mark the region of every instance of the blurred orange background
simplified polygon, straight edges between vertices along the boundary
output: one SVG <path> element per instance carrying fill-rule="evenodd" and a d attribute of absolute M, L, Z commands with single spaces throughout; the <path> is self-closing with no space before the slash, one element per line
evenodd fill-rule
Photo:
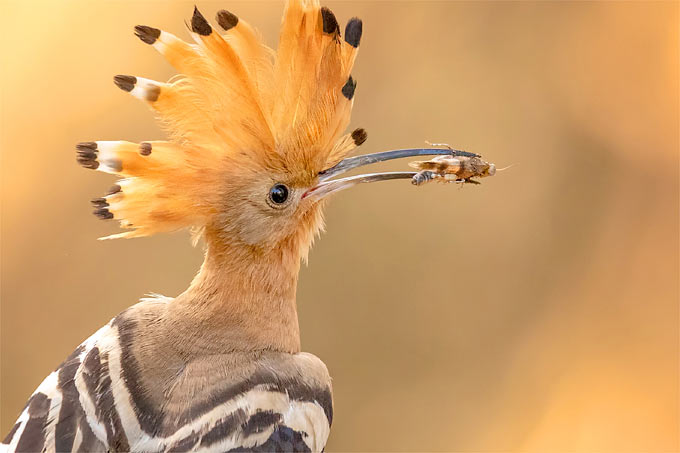
<path fill-rule="evenodd" d="M 354 74 L 359 83 L 351 127 L 366 127 L 370 136 L 361 153 L 418 146 L 425 140 L 442 141 L 483 155 L 499 166 L 518 164 L 477 186 L 455 187 L 432 184 L 417 189 L 403 180 L 359 187 L 334 198 L 327 211 L 327 232 L 311 252 L 309 266 L 303 268 L 298 295 L 303 348 L 325 360 L 334 379 L 336 415 L 327 451 L 678 451 L 679 200 L 678 2 L 327 2 L 343 23 L 355 14 L 364 20 L 364 38 Z M 105 192 L 114 179 L 81 169 L 75 162 L 74 143 L 91 140 L 151 140 L 163 137 L 149 110 L 112 84 L 113 74 L 133 74 L 164 81 L 174 73 L 161 57 L 134 37 L 132 26 L 146 23 L 188 38 L 184 24 L 194 4 L 186 2 L 48 2 L 2 1 L 2 192 L 1 433 L 4 437 L 32 391 L 79 343 L 123 309 L 150 291 L 175 296 L 187 286 L 203 258 L 200 246 L 192 249 L 187 232 L 135 240 L 97 242 L 96 238 L 116 231 L 116 226 L 91 216 L 88 200 Z M 276 43 L 283 2 L 198 2 L 206 17 L 225 7 L 257 26 L 271 45 Z M 382 165 L 381 169 L 404 170 L 404 161 Z"/>

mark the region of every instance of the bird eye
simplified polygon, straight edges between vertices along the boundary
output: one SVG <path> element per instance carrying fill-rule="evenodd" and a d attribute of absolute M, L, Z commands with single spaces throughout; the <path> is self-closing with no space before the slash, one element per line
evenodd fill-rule
<path fill-rule="evenodd" d="M 269 198 L 273 204 L 277 205 L 281 205 L 287 201 L 289 195 L 289 191 L 287 187 L 283 184 L 278 183 L 274 185 L 270 190 L 269 194 Z"/>

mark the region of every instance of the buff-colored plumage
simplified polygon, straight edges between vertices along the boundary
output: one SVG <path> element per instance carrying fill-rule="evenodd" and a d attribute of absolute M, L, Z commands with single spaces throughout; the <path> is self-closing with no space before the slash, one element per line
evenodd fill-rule
<path fill-rule="evenodd" d="M 189 287 L 175 298 L 155 297 L 131 306 L 79 346 L 72 355 L 38 387 L 2 446 L 10 451 L 324 451 L 333 418 L 331 378 L 325 365 L 314 356 L 302 352 L 296 298 L 299 269 L 323 223 L 323 206 L 330 195 L 358 184 L 399 179 L 415 180 L 425 172 L 381 172 L 340 177 L 347 172 L 369 164 L 414 156 L 444 156 L 465 183 L 483 168 L 475 163 L 465 175 L 457 171 L 481 156 L 451 149 L 401 149 L 345 158 L 349 152 L 367 139 L 363 128 L 343 136 L 349 121 L 356 84 L 350 74 L 362 34 L 362 22 L 356 18 L 350 19 L 342 36 L 334 14 L 315 0 L 288 0 L 285 10 L 277 53 L 266 47 L 252 27 L 229 11 L 219 11 L 216 21 L 225 33 L 219 34 L 196 8 L 188 25 L 195 43 L 190 45 L 169 33 L 142 24 L 134 28 L 136 35 L 166 58 L 179 73 L 166 83 L 125 75 L 114 76 L 115 85 L 149 105 L 167 131 L 168 141 L 100 141 L 78 143 L 77 161 L 85 167 L 121 177 L 105 197 L 92 200 L 97 217 L 117 220 L 126 231 L 107 238 L 143 236 L 190 227 L 198 229 L 205 241 L 205 260 Z"/>
<path fill-rule="evenodd" d="M 196 44 L 190 44 L 167 32 L 145 27 L 137 27 L 137 35 L 160 52 L 179 73 L 168 82 L 162 83 L 131 76 L 116 76 L 117 85 L 144 101 L 152 108 L 168 134 L 168 141 L 152 141 L 138 144 L 127 142 L 94 142 L 79 145 L 79 159 L 83 165 L 123 177 L 107 197 L 93 201 L 104 217 L 117 219 L 126 231 L 107 238 L 144 236 L 189 227 L 203 227 L 218 215 L 223 181 L 238 178 L 245 179 L 259 169 L 291 175 L 302 184 L 310 184 L 319 172 L 344 158 L 357 144 L 348 135 L 342 136 L 349 122 L 355 84 L 350 75 L 359 42 L 351 44 L 342 39 L 335 17 L 315 0 L 292 0 L 286 5 L 277 52 L 263 44 L 257 31 L 244 21 L 224 11 L 218 12 L 217 21 L 225 30 L 221 35 L 196 9 L 191 24 L 191 34 Z"/>

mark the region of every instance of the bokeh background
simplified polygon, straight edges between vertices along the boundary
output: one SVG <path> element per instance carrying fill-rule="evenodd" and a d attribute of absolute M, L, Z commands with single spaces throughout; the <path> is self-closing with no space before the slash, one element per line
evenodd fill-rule
<path fill-rule="evenodd" d="M 421 145 L 424 140 L 445 142 L 483 155 L 500 166 L 517 165 L 476 187 L 414 186 L 402 181 L 363 186 L 335 197 L 327 212 L 327 232 L 316 245 L 301 275 L 298 300 L 304 349 L 324 359 L 334 378 L 336 416 L 327 451 L 678 451 L 678 253 L 679 247 L 678 144 L 678 2 L 327 2 L 343 23 L 355 14 L 364 20 L 364 38 L 354 74 L 359 83 L 351 127 L 365 127 L 370 134 L 362 153 Z M 117 231 L 114 224 L 100 221 L 90 214 L 89 199 L 104 193 L 114 178 L 84 170 L 75 163 L 74 143 L 99 139 L 149 140 L 163 137 L 147 108 L 111 84 L 113 74 L 134 74 L 164 81 L 172 75 L 170 65 L 131 33 L 136 23 L 161 27 L 187 38 L 184 23 L 194 7 L 191 2 L 46 2 L 2 0 L 2 178 L 1 435 L 5 436 L 32 390 L 80 341 L 147 292 L 176 296 L 187 286 L 202 260 L 202 248 L 192 248 L 187 232 L 135 240 L 97 242 L 96 238 Z M 201 2 L 198 7 L 211 19 L 219 8 L 228 8 L 258 27 L 272 46 L 277 40 L 282 2 Z M 402 162 L 383 165 L 383 169 L 404 170 Z"/>

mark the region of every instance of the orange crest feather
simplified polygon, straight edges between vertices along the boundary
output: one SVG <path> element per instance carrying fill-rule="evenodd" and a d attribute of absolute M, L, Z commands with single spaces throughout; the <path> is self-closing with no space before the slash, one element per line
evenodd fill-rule
<path fill-rule="evenodd" d="M 83 166 L 124 177 L 106 197 L 93 200 L 98 217 L 118 219 L 127 231 L 107 238 L 147 236 L 157 232 L 204 226 L 216 212 L 220 195 L 220 182 L 254 168 L 289 172 L 311 183 L 319 172 L 335 164 L 366 139 L 362 129 L 341 137 L 349 122 L 356 84 L 350 75 L 361 38 L 362 22 L 355 17 L 348 22 L 343 41 L 335 15 L 316 0 L 290 0 L 285 7 L 278 49 L 275 53 L 264 44 L 256 30 L 240 18 L 226 11 L 217 13 L 217 21 L 225 33 L 220 36 L 196 9 L 191 21 L 191 31 L 196 44 L 189 44 L 167 32 L 145 26 L 135 26 L 136 35 L 164 56 L 179 73 L 166 84 L 131 76 L 115 76 L 114 81 L 122 89 L 147 102 L 169 134 L 169 141 L 155 141 L 138 144 L 127 142 L 87 142 L 78 145 L 78 160 Z"/>

